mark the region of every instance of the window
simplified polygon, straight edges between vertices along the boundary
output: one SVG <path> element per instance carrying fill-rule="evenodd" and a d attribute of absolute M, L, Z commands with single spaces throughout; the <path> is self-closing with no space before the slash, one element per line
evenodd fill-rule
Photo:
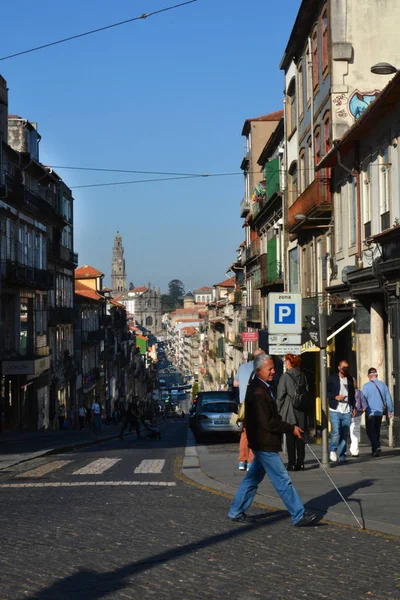
<path fill-rule="evenodd" d="M 356 179 L 357 178 L 353 177 L 351 183 L 350 215 L 349 224 L 349 245 L 353 247 L 356 243 L 356 234 L 357 212 L 357 188 Z"/>
<path fill-rule="evenodd" d="M 293 162 L 289 170 L 289 182 L 288 180 L 289 188 L 288 192 L 289 200 L 289 207 L 294 203 L 298 196 L 298 175 L 297 162 Z"/>
<path fill-rule="evenodd" d="M 299 190 L 300 194 L 304 192 L 305 189 L 307 184 L 306 181 L 307 181 L 306 174 L 306 165 L 305 148 L 300 149 L 299 157 L 300 161 L 299 178 Z"/>
<path fill-rule="evenodd" d="M 322 69 L 324 73 L 327 70 L 329 65 L 328 42 L 328 20 L 327 11 L 325 11 L 322 16 L 321 22 L 322 26 Z"/>
<path fill-rule="evenodd" d="M 343 192 L 343 188 L 341 187 L 337 189 L 336 198 L 336 203 L 335 210 L 336 208 L 335 223 L 338 224 L 343 224 L 343 198 L 342 196 Z M 336 237 L 336 248 L 337 252 L 343 251 L 343 228 L 344 227 L 340 226 L 335 227 Z"/>
<path fill-rule="evenodd" d="M 297 126 L 297 117 L 296 94 L 296 89 L 295 78 L 292 78 L 288 88 L 287 94 L 288 98 L 287 110 L 288 126 L 288 136 L 292 135 L 295 130 Z"/>
<path fill-rule="evenodd" d="M 370 237 L 371 233 L 371 165 L 370 162 L 362 172 L 361 179 L 361 192 L 363 215 L 364 230 L 364 234 L 365 238 Z"/>
<path fill-rule="evenodd" d="M 326 154 L 329 152 L 331 144 L 330 131 L 330 115 L 328 112 L 324 117 L 324 154 Z"/>
<path fill-rule="evenodd" d="M 307 141 L 307 159 L 306 180 L 307 186 L 311 184 L 311 183 L 314 179 L 314 161 L 311 136 L 310 136 Z"/>
<path fill-rule="evenodd" d="M 303 76 L 304 78 L 302 62 L 300 63 L 298 71 L 298 107 L 299 119 L 302 120 L 304 115 L 304 83 Z"/>
<path fill-rule="evenodd" d="M 289 284 L 291 293 L 299 293 L 299 275 L 298 252 L 298 247 L 297 247 L 290 251 L 289 252 Z"/>
<path fill-rule="evenodd" d="M 315 134 L 315 165 L 318 165 L 321 159 L 321 141 L 320 130 L 321 129 L 317 128 Z"/>
<path fill-rule="evenodd" d="M 316 29 L 312 37 L 312 64 L 313 82 L 313 86 L 314 90 L 318 86 L 319 80 L 319 75 L 318 52 L 318 30 Z"/>
<path fill-rule="evenodd" d="M 387 147 L 380 152 L 379 161 L 379 172 L 380 180 L 379 184 L 380 202 L 381 232 L 382 231 L 390 227 L 390 166 L 389 148 Z"/>

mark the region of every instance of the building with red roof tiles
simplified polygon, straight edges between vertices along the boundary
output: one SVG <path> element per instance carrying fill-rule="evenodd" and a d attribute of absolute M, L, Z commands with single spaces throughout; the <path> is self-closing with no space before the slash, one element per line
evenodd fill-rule
<path fill-rule="evenodd" d="M 194 290 L 193 295 L 194 293 L 195 302 L 196 304 L 201 303 L 207 303 L 211 301 L 213 296 L 213 289 L 214 288 L 206 286 L 201 287 L 201 288 Z"/>
<path fill-rule="evenodd" d="M 80 281 L 89 287 L 99 292 L 103 293 L 103 281 L 104 275 L 101 271 L 87 264 L 77 268 L 74 273 L 75 281 Z"/>

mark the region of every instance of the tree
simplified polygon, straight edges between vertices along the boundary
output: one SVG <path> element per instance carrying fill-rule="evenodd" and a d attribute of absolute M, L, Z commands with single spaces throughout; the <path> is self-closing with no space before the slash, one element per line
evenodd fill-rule
<path fill-rule="evenodd" d="M 169 312 L 173 311 L 175 307 L 175 303 L 174 302 L 171 298 L 169 294 L 162 294 L 161 297 L 161 301 L 162 311 L 165 312 Z"/>
<path fill-rule="evenodd" d="M 168 293 L 172 301 L 176 304 L 181 303 L 181 300 L 185 293 L 185 289 L 184 285 L 181 280 L 176 279 L 174 279 L 169 282 L 168 287 Z"/>
<path fill-rule="evenodd" d="M 133 282 L 130 282 L 129 285 L 129 291 L 132 291 L 134 288 L 135 287 Z"/>
<path fill-rule="evenodd" d="M 195 382 L 192 387 L 192 397 L 195 398 L 199 393 L 199 386 L 197 382 Z"/>

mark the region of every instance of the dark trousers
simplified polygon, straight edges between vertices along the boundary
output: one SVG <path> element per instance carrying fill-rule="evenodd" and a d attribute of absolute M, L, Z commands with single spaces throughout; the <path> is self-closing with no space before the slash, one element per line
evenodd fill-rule
<path fill-rule="evenodd" d="M 380 432 L 382 420 L 382 416 L 371 416 L 367 416 L 366 425 L 367 434 L 371 443 L 372 453 L 374 453 L 380 446 Z"/>
<path fill-rule="evenodd" d="M 292 465 L 303 465 L 305 458 L 305 444 L 304 440 L 298 438 L 291 433 L 286 434 L 287 447 L 288 459 L 288 463 Z"/>
<path fill-rule="evenodd" d="M 135 427 L 138 438 L 140 437 L 140 424 L 138 420 L 134 421 L 129 421 L 125 420 L 122 427 L 120 434 L 120 437 L 122 437 L 126 428 L 129 426 L 129 433 L 131 433 L 133 428 L 134 427 Z"/>
<path fill-rule="evenodd" d="M 82 431 L 84 428 L 85 417 L 83 416 L 79 416 L 79 422 L 80 430 Z"/>

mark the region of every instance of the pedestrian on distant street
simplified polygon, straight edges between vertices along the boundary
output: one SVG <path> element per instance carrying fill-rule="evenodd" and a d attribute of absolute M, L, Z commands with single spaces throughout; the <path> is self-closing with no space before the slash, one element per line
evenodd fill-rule
<path fill-rule="evenodd" d="M 66 415 L 65 405 L 64 404 L 60 404 L 58 408 L 57 413 L 59 424 L 59 429 L 62 429 L 63 427 Z"/>
<path fill-rule="evenodd" d="M 94 422 L 94 431 L 97 433 L 101 433 L 102 423 L 102 412 L 100 404 L 97 399 L 93 403 L 91 408 L 92 410 Z"/>
<path fill-rule="evenodd" d="M 332 375 L 328 378 L 327 385 L 327 391 L 329 402 L 329 409 L 331 425 L 330 454 L 330 460 L 333 462 L 345 463 L 347 441 L 351 423 L 352 416 L 356 416 L 354 380 L 349 373 L 349 366 L 347 360 L 341 360 L 338 365 L 338 373 Z"/>
<path fill-rule="evenodd" d="M 86 412 L 87 414 L 86 408 L 81 405 L 78 410 L 79 421 L 80 431 L 84 431 L 85 421 Z"/>
<path fill-rule="evenodd" d="M 294 525 L 299 527 L 313 525 L 318 522 L 319 516 L 315 513 L 306 511 L 282 461 L 279 454 L 282 449 L 282 433 L 289 433 L 301 438 L 302 431 L 298 426 L 284 422 L 278 412 L 271 385 L 275 374 L 275 368 L 273 358 L 263 353 L 255 357 L 254 362 L 255 376 L 249 384 L 245 401 L 245 426 L 247 431 L 248 443 L 254 454 L 254 459 L 233 500 L 228 515 L 231 520 L 243 523 L 253 521 L 244 513 L 252 504 L 259 485 L 267 474 L 277 492 L 289 511 Z"/>
<path fill-rule="evenodd" d="M 277 390 L 277 403 L 278 411 L 284 422 L 300 427 L 306 434 L 308 429 L 307 413 L 310 407 L 311 402 L 307 380 L 305 375 L 300 371 L 301 363 L 301 357 L 288 353 L 285 357 L 285 364 L 286 372 L 282 374 L 279 380 Z M 305 443 L 303 438 L 296 436 L 291 432 L 286 434 L 288 459 L 287 470 L 292 471 L 304 470 L 305 452 Z"/>
<path fill-rule="evenodd" d="M 380 434 L 382 418 L 385 413 L 388 419 L 393 418 L 393 402 L 388 388 L 384 382 L 380 380 L 376 368 L 372 367 L 368 371 L 368 376 L 369 380 L 363 387 L 363 393 L 367 404 L 366 411 L 367 417 L 366 426 L 367 432 L 371 445 L 372 455 L 377 458 L 381 452 Z"/>
<path fill-rule="evenodd" d="M 251 357 L 247 353 L 243 353 L 243 357 L 246 362 L 242 363 L 239 367 L 233 382 L 233 386 L 239 389 L 239 400 L 241 405 L 245 400 L 246 394 L 250 380 L 253 374 L 254 368 L 254 363 Z M 239 455 L 238 459 L 239 465 L 239 469 L 244 471 L 250 468 L 253 458 L 253 454 L 250 448 L 249 449 L 245 426 L 243 426 L 242 432 L 239 445 Z M 254 357 L 266 353 L 261 349 L 257 349 L 254 353 Z"/>
<path fill-rule="evenodd" d="M 355 395 L 355 402 L 356 414 L 352 416 L 350 428 L 350 441 L 351 439 L 350 452 L 351 456 L 355 457 L 359 457 L 359 445 L 361 429 L 361 425 L 362 415 L 365 411 L 367 406 L 365 398 L 363 392 L 359 389 L 355 380 L 354 379 Z"/>
<path fill-rule="evenodd" d="M 129 426 L 129 433 L 133 432 L 132 431 L 133 427 L 135 427 L 138 439 L 141 439 L 140 428 L 140 422 L 139 413 L 137 407 L 130 403 L 126 412 L 125 416 L 119 437 L 122 439 L 125 429 Z"/>

